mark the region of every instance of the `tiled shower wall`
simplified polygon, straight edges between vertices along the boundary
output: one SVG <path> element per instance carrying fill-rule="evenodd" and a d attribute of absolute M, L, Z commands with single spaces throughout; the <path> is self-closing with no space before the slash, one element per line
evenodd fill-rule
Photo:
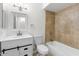
<path fill-rule="evenodd" d="M 76 5 L 69 7 L 55 14 L 55 40 L 62 42 L 72 47 L 79 48 L 79 4 L 76 4 Z"/>
<path fill-rule="evenodd" d="M 46 42 L 53 41 L 55 38 L 55 13 L 54 12 L 46 11 L 46 17 L 45 30 L 45 40 Z"/>

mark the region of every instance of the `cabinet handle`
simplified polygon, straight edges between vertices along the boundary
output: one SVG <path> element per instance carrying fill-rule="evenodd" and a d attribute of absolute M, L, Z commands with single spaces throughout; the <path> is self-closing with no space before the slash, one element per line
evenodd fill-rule
<path fill-rule="evenodd" d="M 28 48 L 24 48 L 24 50 L 28 50 Z"/>
<path fill-rule="evenodd" d="M 3 54 L 4 54 L 6 50 L 4 49 L 2 50 Z"/>
<path fill-rule="evenodd" d="M 20 47 L 19 46 L 15 47 L 17 48 L 18 51 Z"/>

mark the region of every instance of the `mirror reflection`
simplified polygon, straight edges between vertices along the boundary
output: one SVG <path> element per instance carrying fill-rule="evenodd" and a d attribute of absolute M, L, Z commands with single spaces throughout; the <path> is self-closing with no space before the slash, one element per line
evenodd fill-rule
<path fill-rule="evenodd" d="M 14 6 L 14 3 L 13 5 L 8 3 L 1 4 L 3 5 L 2 12 L 3 10 L 2 14 L 3 18 L 2 16 L 2 29 L 20 29 L 18 30 L 23 29 L 21 30 L 26 29 L 27 29 L 28 21 L 28 17 L 27 13 L 22 13 L 26 11 L 26 8 L 25 11 L 22 7 L 16 6 L 18 7 L 14 7 L 17 5 Z M 6 8 L 7 8 L 7 9 L 6 10 Z M 16 8 L 16 9 L 15 10 L 15 8 Z"/>
<path fill-rule="evenodd" d="M 15 13 L 17 14 L 13 14 L 15 15 L 14 24 L 14 28 L 17 29 L 26 29 L 27 27 L 27 15 L 25 14 L 19 13 Z"/>

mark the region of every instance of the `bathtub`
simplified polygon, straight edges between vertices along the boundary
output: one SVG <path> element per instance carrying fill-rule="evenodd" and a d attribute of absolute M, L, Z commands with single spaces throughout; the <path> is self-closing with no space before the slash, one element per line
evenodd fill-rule
<path fill-rule="evenodd" d="M 53 56 L 79 56 L 79 50 L 66 45 L 57 41 L 51 41 L 53 42 L 48 42 L 47 45 L 49 50 L 49 54 Z"/>

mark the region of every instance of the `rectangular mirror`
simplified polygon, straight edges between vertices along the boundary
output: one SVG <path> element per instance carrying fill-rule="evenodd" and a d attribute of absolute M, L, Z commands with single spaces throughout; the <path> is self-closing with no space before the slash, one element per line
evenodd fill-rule
<path fill-rule="evenodd" d="M 28 22 L 28 18 L 27 14 L 19 13 L 15 13 L 14 11 L 13 15 L 14 13 L 14 29 L 17 29 L 22 30 L 20 29 L 24 30 L 22 29 L 27 29 Z"/>
<path fill-rule="evenodd" d="M 26 10 L 24 12 L 23 8 L 22 10 L 19 10 L 19 7 L 13 7 L 15 6 L 8 3 L 4 3 L 3 5 L 2 16 L 2 26 L 1 24 L 3 30 L 4 29 L 14 29 L 23 30 L 27 30 L 28 26 L 27 28 L 28 24 L 28 17 L 27 13 L 26 12 L 25 14 Z"/>

